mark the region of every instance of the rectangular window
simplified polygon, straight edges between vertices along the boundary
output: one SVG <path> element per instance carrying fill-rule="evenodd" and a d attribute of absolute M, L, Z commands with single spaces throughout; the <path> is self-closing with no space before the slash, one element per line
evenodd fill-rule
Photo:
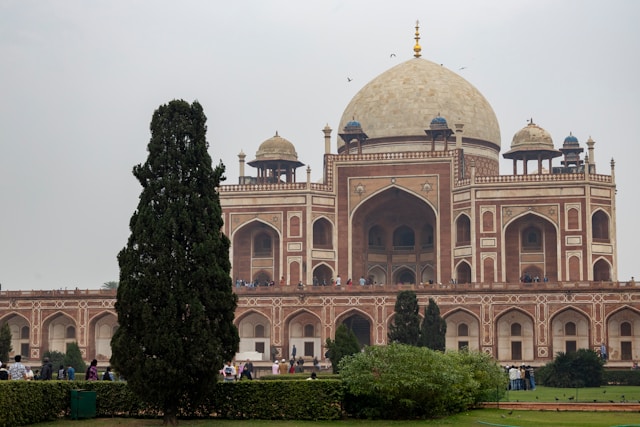
<path fill-rule="evenodd" d="M 629 361 L 632 360 L 632 342 L 628 341 L 622 341 L 621 344 L 621 360 Z"/>
<path fill-rule="evenodd" d="M 468 350 L 469 344 L 469 342 L 467 341 L 458 341 L 458 350 Z"/>
<path fill-rule="evenodd" d="M 571 353 L 575 353 L 577 350 L 577 342 L 572 340 L 568 341 L 566 341 L 565 345 L 567 354 Z"/>
<path fill-rule="evenodd" d="M 314 357 L 315 355 L 314 346 L 314 342 L 304 342 L 304 356 L 307 357 Z"/>
<path fill-rule="evenodd" d="M 255 350 L 256 352 L 264 354 L 265 352 L 265 343 L 263 342 L 255 342 Z"/>
<path fill-rule="evenodd" d="M 511 359 L 514 360 L 522 360 L 522 342 L 518 341 L 512 341 L 511 344 Z"/>
<path fill-rule="evenodd" d="M 20 354 L 21 354 L 23 358 L 29 358 L 29 353 L 30 347 L 29 343 L 22 343 L 21 346 Z"/>

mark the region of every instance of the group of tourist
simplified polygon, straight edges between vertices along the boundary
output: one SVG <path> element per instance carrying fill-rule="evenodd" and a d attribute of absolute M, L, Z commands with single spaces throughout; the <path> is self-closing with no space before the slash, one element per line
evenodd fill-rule
<path fill-rule="evenodd" d="M 49 358 L 45 356 L 41 369 L 33 371 L 30 366 L 22 364 L 21 359 L 21 354 L 14 356 L 14 362 L 10 367 L 0 361 L 0 380 L 50 380 L 54 379 L 53 365 Z M 54 377 L 58 380 L 75 380 L 75 368 L 70 364 L 66 367 L 61 363 Z M 96 359 L 93 359 L 84 376 L 86 380 L 98 380 L 99 377 Z M 114 376 L 111 367 L 107 367 L 101 379 L 105 380 L 114 381 Z"/>
<path fill-rule="evenodd" d="M 505 366 L 505 370 L 509 378 L 508 390 L 535 390 L 535 376 L 534 369 L 530 366 L 521 365 L 519 368 L 514 365 L 510 366 Z"/>
<path fill-rule="evenodd" d="M 254 371 L 254 367 L 252 362 L 248 358 L 245 362 L 235 365 L 229 360 L 220 371 L 220 373 L 223 377 L 225 382 L 231 382 L 240 380 L 244 379 L 251 380 L 253 379 Z"/>
<path fill-rule="evenodd" d="M 44 358 L 42 366 L 40 370 L 32 370 L 30 366 L 24 365 L 21 361 L 21 355 L 16 355 L 14 358 L 14 363 L 9 366 L 0 361 L 0 380 L 51 380 L 53 375 L 53 368 L 51 363 L 48 358 Z"/>

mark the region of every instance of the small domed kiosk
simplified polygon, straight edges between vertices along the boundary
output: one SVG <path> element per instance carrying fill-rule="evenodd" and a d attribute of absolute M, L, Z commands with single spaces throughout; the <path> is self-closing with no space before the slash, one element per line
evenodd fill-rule
<path fill-rule="evenodd" d="M 542 175 L 543 171 L 542 161 L 548 160 L 548 171 L 552 171 L 552 158 L 561 157 L 562 153 L 554 148 L 551 136 L 546 130 L 534 123 L 532 118 L 527 126 L 516 133 L 513 138 L 510 150 L 502 155 L 504 158 L 513 160 L 513 174 L 517 176 L 517 161 L 523 161 L 523 174 L 528 175 L 528 160 L 537 160 L 537 173 Z"/>
<path fill-rule="evenodd" d="M 296 182 L 295 173 L 295 169 L 304 165 L 298 158 L 294 145 L 286 139 L 278 135 L 277 130 L 274 136 L 264 141 L 257 150 L 255 159 L 247 164 L 258 169 L 257 184 L 290 183 Z M 280 177 L 284 176 L 284 180 Z"/>

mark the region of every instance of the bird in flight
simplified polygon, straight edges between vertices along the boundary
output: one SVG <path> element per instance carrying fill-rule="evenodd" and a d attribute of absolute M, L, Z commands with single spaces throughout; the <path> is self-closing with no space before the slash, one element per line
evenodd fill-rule
<path fill-rule="evenodd" d="M 467 68 L 467 66 L 463 66 L 459 68 L 459 70 L 463 70 Z"/>
<path fill-rule="evenodd" d="M 352 78 L 348 77 L 347 76 L 347 81 L 350 82 L 352 81 Z"/>
<path fill-rule="evenodd" d="M 390 56 L 390 58 L 396 57 L 396 54 L 395 53 L 391 53 Z"/>

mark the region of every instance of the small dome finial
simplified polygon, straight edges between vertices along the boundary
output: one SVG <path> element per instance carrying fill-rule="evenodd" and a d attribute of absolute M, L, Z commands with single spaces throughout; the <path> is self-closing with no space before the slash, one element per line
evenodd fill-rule
<path fill-rule="evenodd" d="M 418 58 L 421 57 L 421 47 L 419 43 L 420 38 L 419 27 L 419 22 L 417 19 L 415 29 L 415 37 L 414 37 L 416 42 L 414 48 L 413 47 L 414 53 L 414 57 Z"/>

